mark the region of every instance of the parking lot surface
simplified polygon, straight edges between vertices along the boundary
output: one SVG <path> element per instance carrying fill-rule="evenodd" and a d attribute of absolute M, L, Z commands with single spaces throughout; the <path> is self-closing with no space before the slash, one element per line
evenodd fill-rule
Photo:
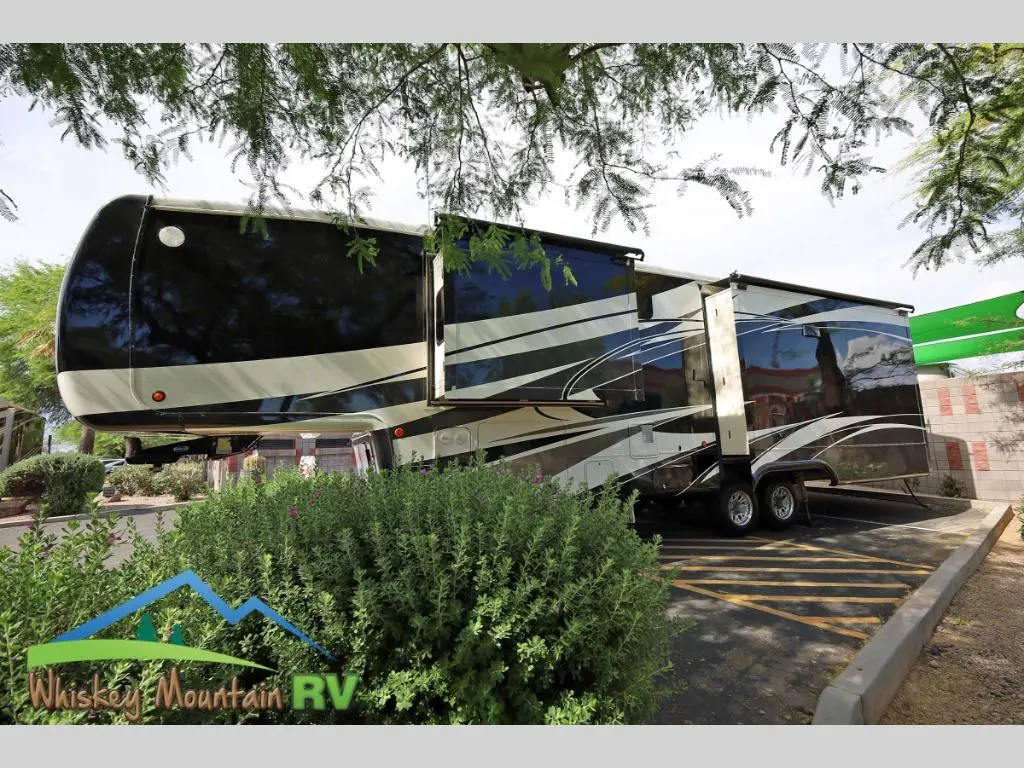
<path fill-rule="evenodd" d="M 762 531 L 741 539 L 726 539 L 707 522 L 676 512 L 638 520 L 638 530 L 644 536 L 661 536 L 661 566 L 672 582 L 671 614 L 695 624 L 673 647 L 674 674 L 686 682 L 687 688 L 669 699 L 656 722 L 682 724 L 774 724 L 810 722 L 819 693 L 908 597 L 983 519 L 985 510 L 960 500 L 927 501 L 928 509 L 905 501 L 812 491 L 810 498 L 811 525 L 799 524 L 784 532 Z"/>

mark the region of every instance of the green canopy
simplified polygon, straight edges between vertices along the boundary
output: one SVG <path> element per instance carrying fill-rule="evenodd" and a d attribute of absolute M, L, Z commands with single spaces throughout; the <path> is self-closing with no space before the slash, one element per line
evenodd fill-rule
<path fill-rule="evenodd" d="M 915 361 L 919 366 L 1005 353 L 1024 351 L 1024 291 L 1017 291 L 999 297 L 921 315 L 910 318 L 910 332 L 914 347 Z"/>

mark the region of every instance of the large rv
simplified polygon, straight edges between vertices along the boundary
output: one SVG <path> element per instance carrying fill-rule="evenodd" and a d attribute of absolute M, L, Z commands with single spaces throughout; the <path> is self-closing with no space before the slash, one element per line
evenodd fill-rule
<path fill-rule="evenodd" d="M 188 453 L 218 457 L 255 448 L 263 436 L 351 431 L 361 469 L 384 469 L 399 463 L 463 460 L 482 450 L 487 460 L 532 467 L 567 483 L 596 488 L 612 478 L 625 491 L 672 502 L 693 494 L 711 494 L 725 528 L 740 535 L 760 522 L 781 527 L 793 522 L 805 480 L 824 479 L 834 484 L 918 476 L 928 472 L 924 426 L 905 305 L 779 283 L 740 274 L 711 278 L 646 266 L 640 249 L 536 232 L 545 251 L 571 267 L 575 285 L 556 277 L 547 291 L 536 271 L 512 270 L 509 277 L 478 264 L 466 272 L 446 272 L 424 245 L 429 228 L 366 220 L 344 227 L 320 212 L 267 211 L 262 227 L 248 227 L 245 207 L 127 195 L 104 206 L 91 222 L 70 264 L 60 297 L 57 342 L 58 385 L 65 404 L 78 420 L 101 431 L 182 433 L 182 443 L 141 452 L 129 443 L 130 462 L 163 463 Z M 348 254 L 354 232 L 375 239 L 377 264 L 360 269 Z"/>

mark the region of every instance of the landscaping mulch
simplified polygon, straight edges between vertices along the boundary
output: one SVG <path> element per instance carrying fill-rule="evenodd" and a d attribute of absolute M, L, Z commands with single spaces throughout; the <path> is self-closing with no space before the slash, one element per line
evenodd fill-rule
<path fill-rule="evenodd" d="M 881 724 L 1024 724 L 1024 541 L 1019 533 L 1020 523 L 1014 520 L 1007 528 L 979 569 L 959 591 L 888 710 Z"/>

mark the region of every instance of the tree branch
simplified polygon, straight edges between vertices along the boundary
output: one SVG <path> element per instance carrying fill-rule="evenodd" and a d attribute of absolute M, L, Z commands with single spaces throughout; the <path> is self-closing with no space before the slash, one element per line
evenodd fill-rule
<path fill-rule="evenodd" d="M 976 117 L 973 100 L 968 90 L 967 82 L 951 52 L 942 44 L 937 44 L 938 48 L 948 59 L 961 87 L 962 95 L 969 114 L 968 122 L 961 142 L 956 170 L 956 195 L 958 206 L 956 218 L 950 227 L 952 231 L 962 217 L 965 206 L 962 194 L 963 169 L 965 164 L 967 145 Z"/>

